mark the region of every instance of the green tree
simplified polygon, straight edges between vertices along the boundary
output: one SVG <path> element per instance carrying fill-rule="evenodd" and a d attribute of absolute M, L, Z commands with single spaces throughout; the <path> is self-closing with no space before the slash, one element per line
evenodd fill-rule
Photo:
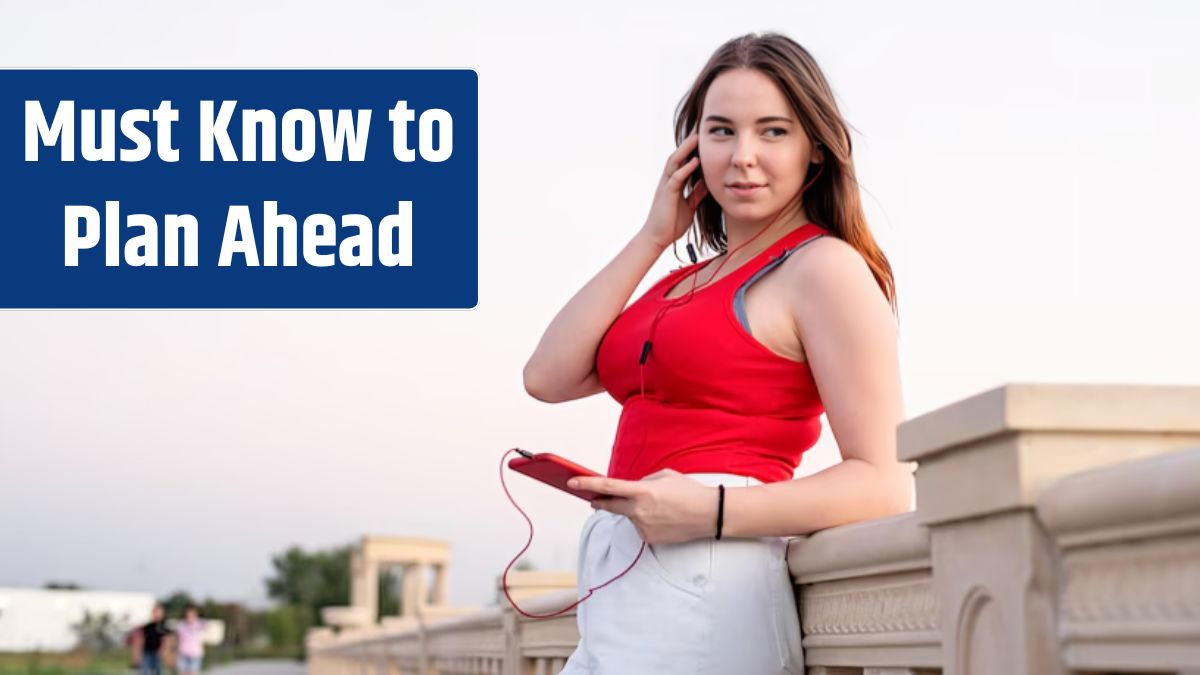
<path fill-rule="evenodd" d="M 188 605 L 199 605 L 190 594 L 183 590 L 177 590 L 164 598 L 157 600 L 163 606 L 166 617 L 182 618 L 185 610 Z"/>
<path fill-rule="evenodd" d="M 223 644 L 233 647 L 248 646 L 261 631 L 256 613 L 249 610 L 239 603 L 234 602 L 226 603 L 208 599 L 198 606 L 200 615 L 205 618 L 224 621 L 225 631 Z"/>
<path fill-rule="evenodd" d="M 308 553 L 296 545 L 272 557 L 274 575 L 266 580 L 267 595 L 282 605 L 303 608 L 308 614 L 309 625 L 323 625 L 320 618 L 320 609 L 330 606 L 344 606 L 350 603 L 350 546 Z"/>
<path fill-rule="evenodd" d="M 302 644 L 306 632 L 311 626 L 311 613 L 307 607 L 292 605 L 283 605 L 267 611 L 263 614 L 264 631 L 268 638 L 271 645 L 275 647 L 297 646 Z"/>
<path fill-rule="evenodd" d="M 283 606 L 296 608 L 290 611 L 307 612 L 307 622 L 299 622 L 305 627 L 323 625 L 319 610 L 331 606 L 345 606 L 350 604 L 350 575 L 351 545 L 309 552 L 297 546 L 293 546 L 272 557 L 273 575 L 265 580 L 268 596 Z M 379 610 L 381 615 L 393 615 L 399 612 L 399 586 L 391 573 L 379 574 Z"/>
<path fill-rule="evenodd" d="M 381 570 L 378 582 L 378 613 L 377 619 L 384 616 L 395 616 L 400 613 L 402 598 L 402 586 L 399 580 L 392 570 Z"/>
<path fill-rule="evenodd" d="M 70 627 L 77 637 L 78 643 L 77 648 L 89 652 L 107 652 L 113 650 L 122 644 L 124 634 L 128 627 L 115 619 L 109 611 L 94 613 L 85 609 L 84 617 Z"/>

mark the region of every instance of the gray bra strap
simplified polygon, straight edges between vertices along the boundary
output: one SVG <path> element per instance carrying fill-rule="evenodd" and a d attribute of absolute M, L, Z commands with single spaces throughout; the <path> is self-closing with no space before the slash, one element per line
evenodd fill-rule
<path fill-rule="evenodd" d="M 749 322 L 745 310 L 745 293 L 749 286 L 781 263 L 795 251 L 826 235 L 817 235 L 785 251 L 780 255 L 772 260 L 745 281 L 738 289 L 734 297 L 734 310 L 739 322 L 748 333 L 750 332 Z"/>

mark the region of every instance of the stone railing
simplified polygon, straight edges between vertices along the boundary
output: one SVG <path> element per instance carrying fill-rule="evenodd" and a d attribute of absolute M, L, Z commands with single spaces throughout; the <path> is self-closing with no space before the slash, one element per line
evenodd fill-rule
<path fill-rule="evenodd" d="M 1200 387 L 1006 385 L 904 423 L 898 430 L 900 460 L 917 462 L 917 511 L 821 531 L 791 541 L 787 559 L 797 594 L 807 675 L 1097 675 L 1103 673 L 1170 673 L 1200 675 Z M 548 621 L 525 620 L 505 605 L 451 618 L 344 632 L 313 631 L 307 642 L 311 675 L 494 673 L 498 675 L 557 674 L 578 639 L 573 612 Z M 569 604 L 577 597 L 570 589 L 522 601 L 528 612 L 543 613 Z"/>
<path fill-rule="evenodd" d="M 552 675 L 559 672 L 578 641 L 575 611 L 571 610 L 555 618 L 535 621 L 522 618 L 507 606 L 485 608 L 471 614 L 414 625 L 386 624 L 378 629 L 365 629 L 339 634 L 323 629 L 310 632 L 307 642 L 309 674 L 314 675 L 442 675 L 491 674 Z M 568 589 L 521 600 L 513 596 L 525 611 L 534 614 L 548 614 L 574 603 L 576 594 Z"/>

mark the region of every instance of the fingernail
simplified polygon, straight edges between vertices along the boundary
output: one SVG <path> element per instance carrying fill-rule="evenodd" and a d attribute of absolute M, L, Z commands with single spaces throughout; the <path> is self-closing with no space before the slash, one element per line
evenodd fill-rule
<path fill-rule="evenodd" d="M 568 483 L 568 487 L 572 488 L 573 489 L 578 488 L 578 481 L 576 480 L 569 480 Z"/>

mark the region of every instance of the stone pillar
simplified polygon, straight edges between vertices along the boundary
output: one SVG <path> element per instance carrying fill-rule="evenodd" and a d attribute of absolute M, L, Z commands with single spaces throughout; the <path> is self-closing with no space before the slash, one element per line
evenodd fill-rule
<path fill-rule="evenodd" d="M 1066 675 L 1057 640 L 1058 550 L 1033 510 L 1036 498 L 1053 480 L 1078 471 L 1200 445 L 1200 387 L 1015 385 L 995 389 L 904 423 L 898 430 L 899 460 L 920 462 L 916 473 L 918 522 L 931 529 L 934 581 L 939 599 L 946 675 Z"/>
<path fill-rule="evenodd" d="M 521 641 L 521 632 L 522 626 L 520 621 L 512 610 L 509 608 L 504 612 L 502 622 L 503 627 L 505 652 L 501 675 L 525 675 L 522 658 Z"/>
<path fill-rule="evenodd" d="M 377 623 L 378 611 L 378 592 L 379 576 L 378 563 L 372 560 L 366 560 L 360 546 L 351 553 L 351 606 L 366 608 L 369 617 L 369 624 Z"/>
<path fill-rule="evenodd" d="M 403 583 L 401 616 L 409 617 L 415 615 L 420 604 L 420 573 L 423 567 L 418 564 L 403 565 Z"/>
<path fill-rule="evenodd" d="M 434 572 L 435 576 L 434 581 L 432 604 L 438 606 L 444 606 L 448 604 L 447 593 L 447 572 L 445 563 L 439 563 L 434 565 Z"/>
<path fill-rule="evenodd" d="M 350 602 L 350 606 L 365 606 L 366 599 L 366 590 L 363 586 L 362 582 L 365 563 L 361 552 L 361 548 L 356 548 L 351 550 L 350 567 L 350 581 L 351 587 Z"/>
<path fill-rule="evenodd" d="M 379 588 L 379 567 L 377 563 L 371 562 L 365 566 L 364 582 L 366 589 L 366 600 L 365 604 L 369 613 L 369 623 L 374 624 L 378 622 L 379 608 L 378 592 Z"/>
<path fill-rule="evenodd" d="M 428 587 L 429 565 L 425 563 L 420 563 L 415 568 L 415 578 L 414 583 L 416 595 L 416 599 L 418 607 L 423 608 L 429 605 L 428 598 L 429 589 Z"/>

